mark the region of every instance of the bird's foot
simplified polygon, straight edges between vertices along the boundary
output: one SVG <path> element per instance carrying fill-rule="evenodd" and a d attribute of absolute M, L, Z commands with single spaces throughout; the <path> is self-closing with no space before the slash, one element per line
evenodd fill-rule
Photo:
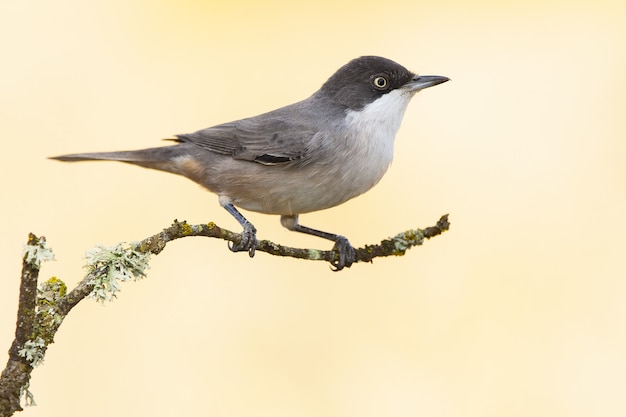
<path fill-rule="evenodd" d="M 241 239 L 239 243 L 228 242 L 229 249 L 234 252 L 247 251 L 250 257 L 254 256 L 257 244 L 256 229 L 251 223 L 247 222 L 243 225 L 243 230 L 241 234 Z"/>
<path fill-rule="evenodd" d="M 356 252 L 354 248 L 350 243 L 347 238 L 341 236 L 337 236 L 336 242 L 333 249 L 339 252 L 339 259 L 331 262 L 332 268 L 335 272 L 341 270 L 345 267 L 350 267 L 356 260 Z"/>

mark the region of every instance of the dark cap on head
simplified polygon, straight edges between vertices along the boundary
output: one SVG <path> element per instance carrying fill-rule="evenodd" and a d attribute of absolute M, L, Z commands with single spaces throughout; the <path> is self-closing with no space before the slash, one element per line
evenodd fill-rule
<path fill-rule="evenodd" d="M 358 110 L 385 94 L 404 85 L 415 77 L 415 74 L 396 62 L 382 57 L 374 56 L 364 56 L 352 60 L 338 70 L 327 80 L 316 94 L 321 95 L 326 99 L 330 99 L 337 104 L 352 110 Z"/>

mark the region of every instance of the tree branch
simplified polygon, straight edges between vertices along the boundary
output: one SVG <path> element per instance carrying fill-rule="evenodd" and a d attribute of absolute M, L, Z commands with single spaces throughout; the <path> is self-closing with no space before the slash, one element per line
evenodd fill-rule
<path fill-rule="evenodd" d="M 9 351 L 9 358 L 7 364 L 0 377 L 0 416 L 10 416 L 16 411 L 21 411 L 20 398 L 23 390 L 28 388 L 32 369 L 31 361 L 27 359 L 25 355 L 20 355 L 20 350 L 27 346 L 27 342 L 36 340 L 35 331 L 36 306 L 37 294 L 37 285 L 40 267 L 42 260 L 37 257 L 37 250 L 45 248 L 45 238 L 39 238 L 31 233 L 28 239 L 27 247 L 33 248 L 33 251 L 25 251 L 22 270 L 15 338 Z"/>
<path fill-rule="evenodd" d="M 119 245 L 113 248 L 100 248 L 87 254 L 90 271 L 69 294 L 65 285 L 61 280 L 54 277 L 37 286 L 41 262 L 54 258 L 52 252 L 47 248 L 45 238 L 30 234 L 24 253 L 15 338 L 9 351 L 9 360 L 0 377 L 0 417 L 8 417 L 21 410 L 20 397 L 25 394 L 27 404 L 35 404 L 28 390 L 32 369 L 43 360 L 47 348 L 66 315 L 82 300 L 89 296 L 101 301 L 115 296 L 118 281 L 146 276 L 143 271 L 147 266 L 149 254 L 158 255 L 170 241 L 186 237 L 197 236 L 217 238 L 237 243 L 241 242 L 241 235 L 220 227 L 212 223 L 196 225 L 175 221 L 171 226 L 158 233 L 130 246 Z M 435 225 L 424 229 L 407 230 L 373 245 L 368 245 L 356 249 L 356 262 L 371 262 L 375 257 L 402 256 L 409 249 L 448 230 L 449 226 L 448 215 L 443 215 Z M 258 241 L 256 250 L 273 255 L 331 262 L 338 260 L 339 253 L 334 250 L 299 249 L 280 245 L 267 240 Z"/>
<path fill-rule="evenodd" d="M 371 262 L 375 257 L 402 256 L 410 248 L 423 244 L 424 240 L 434 237 L 448 230 L 450 226 L 447 213 L 439 219 L 435 226 L 419 229 L 408 230 L 388 239 L 383 240 L 379 244 L 367 245 L 362 248 L 356 248 L 356 262 Z M 170 241 L 190 236 L 212 237 L 230 241 L 236 244 L 240 242 L 241 235 L 220 227 L 211 222 L 207 224 L 197 225 L 190 225 L 185 222 L 179 222 L 175 220 L 172 225 L 161 232 L 143 240 L 137 244 L 137 249 L 141 252 L 160 253 Z M 280 245 L 267 240 L 262 240 L 257 243 L 256 251 L 265 252 L 272 255 L 290 257 L 309 260 L 318 260 L 330 262 L 338 260 L 339 252 L 332 250 L 300 249 Z"/>

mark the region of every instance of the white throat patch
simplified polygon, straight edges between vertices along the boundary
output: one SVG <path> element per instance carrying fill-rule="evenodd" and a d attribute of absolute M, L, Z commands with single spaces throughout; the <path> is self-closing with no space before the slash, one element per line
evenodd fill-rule
<path fill-rule="evenodd" d="M 382 164 L 385 160 L 387 166 L 391 162 L 393 155 L 393 145 L 396 134 L 399 129 L 401 123 L 407 107 L 414 94 L 415 93 L 400 89 L 396 89 L 382 96 L 359 111 L 347 111 L 346 124 L 350 131 L 358 132 L 357 136 L 366 143 L 359 144 L 372 152 L 379 154 Z"/>

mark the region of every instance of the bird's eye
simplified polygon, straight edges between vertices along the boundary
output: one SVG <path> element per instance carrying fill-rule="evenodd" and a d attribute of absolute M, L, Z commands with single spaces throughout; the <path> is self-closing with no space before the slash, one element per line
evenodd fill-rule
<path fill-rule="evenodd" d="M 374 87 L 377 89 L 382 90 L 386 89 L 388 85 L 388 82 L 386 78 L 382 76 L 378 76 L 373 79 L 373 81 Z"/>

